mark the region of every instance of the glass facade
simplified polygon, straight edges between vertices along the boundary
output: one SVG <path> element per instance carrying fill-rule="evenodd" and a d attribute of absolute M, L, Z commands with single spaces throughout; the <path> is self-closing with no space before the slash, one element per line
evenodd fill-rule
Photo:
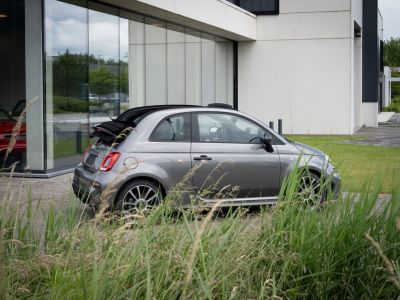
<path fill-rule="evenodd" d="M 26 135 L 26 117 L 20 119 L 19 126 L 17 121 L 26 106 L 25 81 L 25 4 L 24 0 L 9 0 L 7 1 L 0 1 L 0 101 L 0 170 L 7 170 L 15 163 L 15 170 L 23 170 L 26 165 L 26 154 L 27 150 Z"/>
<path fill-rule="evenodd" d="M 54 170 L 75 166 L 83 150 L 89 142 L 90 126 L 117 116 L 126 109 L 145 105 L 172 104 L 188 104 L 205 105 L 215 102 L 233 104 L 233 42 L 222 38 L 152 18 L 98 4 L 90 1 L 73 0 L 69 1 L 44 0 L 45 24 L 45 68 L 46 170 Z"/>

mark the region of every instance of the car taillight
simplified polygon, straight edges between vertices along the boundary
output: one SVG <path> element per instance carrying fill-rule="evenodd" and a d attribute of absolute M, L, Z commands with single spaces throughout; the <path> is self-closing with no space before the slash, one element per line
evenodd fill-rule
<path fill-rule="evenodd" d="M 90 143 L 84 151 L 81 157 L 81 162 L 83 163 L 87 154 L 90 150 L 92 146 Z"/>
<path fill-rule="evenodd" d="M 100 166 L 100 170 L 106 172 L 112 169 L 112 168 L 120 156 L 120 153 L 118 152 L 109 152 L 104 158 Z"/>

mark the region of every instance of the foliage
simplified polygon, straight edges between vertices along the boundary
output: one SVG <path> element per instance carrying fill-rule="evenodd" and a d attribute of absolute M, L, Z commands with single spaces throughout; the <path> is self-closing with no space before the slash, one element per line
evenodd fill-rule
<path fill-rule="evenodd" d="M 129 80 L 128 75 L 127 64 L 126 67 L 121 69 L 119 80 L 120 86 L 120 92 L 123 93 L 128 94 L 129 92 Z"/>
<path fill-rule="evenodd" d="M 391 39 L 385 42 L 384 45 L 384 64 L 385 66 L 396 67 L 400 67 L 400 38 L 391 38 Z"/>
<path fill-rule="evenodd" d="M 392 95 L 392 99 L 399 97 L 400 97 L 400 82 L 392 82 L 391 87 Z M 392 73 L 392 76 L 395 77 L 400 77 L 400 74 L 397 73 L 397 74 Z"/>
<path fill-rule="evenodd" d="M 90 83 L 91 92 L 103 96 L 113 92 L 117 92 L 119 87 L 121 93 L 128 93 L 128 63 L 121 61 L 116 61 L 112 59 L 106 60 L 102 58 L 97 58 L 92 55 L 71 53 L 67 50 L 66 52 L 52 58 L 53 95 L 61 97 L 69 97 L 81 99 L 87 98 L 88 94 L 88 88 Z"/>
<path fill-rule="evenodd" d="M 91 70 L 89 74 L 89 81 L 90 91 L 100 96 L 106 95 L 112 93 L 113 91 L 117 91 L 118 82 L 118 78 L 115 74 L 105 67 L 102 67 L 98 69 Z"/>
<path fill-rule="evenodd" d="M 392 98 L 392 103 L 387 107 L 383 108 L 383 111 L 389 112 L 393 112 L 400 113 L 400 96 L 397 96 Z"/>
<path fill-rule="evenodd" d="M 52 65 L 52 70 L 53 84 L 52 89 L 55 96 L 78 98 L 85 98 L 87 95 L 87 86 L 88 68 L 87 59 L 86 55 L 82 54 L 72 54 L 67 51 L 66 53 L 53 58 Z"/>
<path fill-rule="evenodd" d="M 62 113 L 83 113 L 88 112 L 89 107 L 88 102 L 86 99 L 79 99 L 71 97 L 65 97 L 55 96 L 53 99 L 53 113 L 57 114 Z"/>
<path fill-rule="evenodd" d="M 310 299 L 396 299 L 400 294 L 400 234 L 399 229 L 400 195 L 396 192 L 391 199 L 380 204 L 380 208 L 376 209 L 379 186 L 375 189 L 365 188 L 357 201 L 349 196 L 313 209 L 295 201 L 292 194 L 288 194 L 273 208 L 251 216 L 240 209 L 227 212 L 221 216 L 209 213 L 205 216 L 193 210 L 172 211 L 170 204 L 175 199 L 169 198 L 148 217 L 115 221 L 100 213 L 91 220 L 72 198 L 67 210 L 61 210 L 51 207 L 46 210 L 44 224 L 37 227 L 38 207 L 45 206 L 31 201 L 28 195 L 26 207 L 16 206 L 20 202 L 7 195 L 0 205 L 0 298 L 36 299 L 40 298 L 79 299 Z M 289 180 L 285 190 L 294 190 L 296 182 Z"/>

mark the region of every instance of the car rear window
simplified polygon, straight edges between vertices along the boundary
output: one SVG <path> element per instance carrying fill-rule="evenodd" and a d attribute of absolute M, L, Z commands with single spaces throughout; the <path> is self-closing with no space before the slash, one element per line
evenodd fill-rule
<path fill-rule="evenodd" d="M 190 114 L 179 114 L 181 115 L 176 115 L 168 117 L 161 121 L 154 130 L 150 137 L 150 141 L 157 142 L 169 142 L 167 141 L 176 142 L 189 142 L 191 138 Z"/>

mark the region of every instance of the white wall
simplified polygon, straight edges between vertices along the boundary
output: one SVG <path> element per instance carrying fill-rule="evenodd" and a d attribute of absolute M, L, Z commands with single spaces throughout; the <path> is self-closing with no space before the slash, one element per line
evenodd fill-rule
<path fill-rule="evenodd" d="M 377 127 L 378 125 L 378 103 L 372 103 L 364 102 L 363 104 L 362 102 L 363 122 L 364 126 L 369 127 Z"/>
<path fill-rule="evenodd" d="M 130 0 L 100 0 L 100 1 L 145 14 L 151 16 L 157 17 L 167 21 L 171 21 L 178 24 L 186 26 L 234 40 L 255 40 L 256 36 L 256 16 L 224 0 Z"/>
<path fill-rule="evenodd" d="M 257 42 L 239 42 L 239 109 L 253 115 L 266 122 L 283 119 L 283 133 L 300 134 L 353 134 L 354 124 L 351 81 L 352 71 L 352 20 L 350 0 L 280 0 L 280 16 L 257 16 Z"/>
<path fill-rule="evenodd" d="M 362 107 L 362 37 L 356 37 L 354 33 L 355 29 L 355 22 L 361 29 L 361 33 L 362 35 L 363 19 L 363 0 L 351 0 L 352 16 L 351 28 L 352 42 L 351 41 L 352 53 L 351 76 L 352 110 L 351 114 L 352 118 L 353 129 L 356 130 L 363 126 Z"/>

